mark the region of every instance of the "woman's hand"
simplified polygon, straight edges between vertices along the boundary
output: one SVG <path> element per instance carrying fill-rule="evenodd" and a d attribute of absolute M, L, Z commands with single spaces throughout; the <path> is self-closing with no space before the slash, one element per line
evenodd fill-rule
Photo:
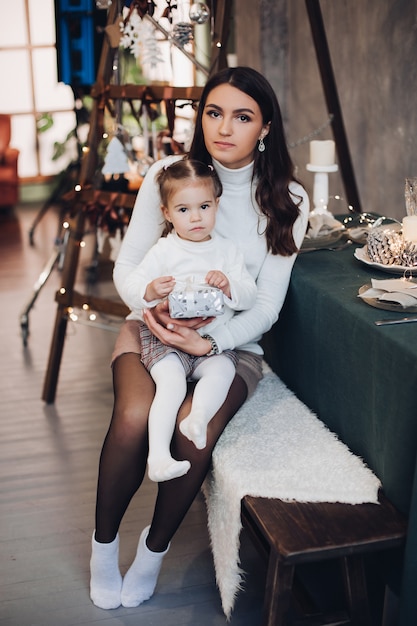
<path fill-rule="evenodd" d="M 145 322 L 152 333 L 164 344 L 181 349 L 183 351 L 196 356 L 203 356 L 209 353 L 211 349 L 211 344 L 208 340 L 204 339 L 197 333 L 195 329 L 206 325 L 211 321 L 211 317 L 205 320 L 199 318 L 175 320 L 170 317 L 168 313 L 168 304 L 164 302 L 158 305 L 153 309 L 145 309 L 143 312 Z"/>

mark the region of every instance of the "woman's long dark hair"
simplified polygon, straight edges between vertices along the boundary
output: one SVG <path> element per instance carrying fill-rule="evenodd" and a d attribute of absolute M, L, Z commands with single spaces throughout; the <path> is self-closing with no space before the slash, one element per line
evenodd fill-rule
<path fill-rule="evenodd" d="M 203 113 L 209 93 L 221 84 L 229 84 L 245 93 L 256 101 L 261 111 L 264 125 L 270 123 L 269 132 L 264 139 L 265 151 L 261 153 L 255 148 L 254 153 L 254 171 L 253 176 L 256 183 L 255 197 L 260 209 L 267 219 L 266 238 L 268 249 L 271 253 L 289 256 L 297 251 L 292 232 L 294 223 L 298 216 L 299 209 L 289 191 L 289 183 L 295 180 L 293 164 L 287 147 L 280 108 L 275 94 L 269 82 L 257 71 L 248 67 L 236 67 L 225 69 L 212 76 L 204 87 L 197 112 L 194 136 L 189 154 L 190 158 L 200 160 L 208 164 L 212 164 L 212 159 L 205 145 L 202 124 Z"/>

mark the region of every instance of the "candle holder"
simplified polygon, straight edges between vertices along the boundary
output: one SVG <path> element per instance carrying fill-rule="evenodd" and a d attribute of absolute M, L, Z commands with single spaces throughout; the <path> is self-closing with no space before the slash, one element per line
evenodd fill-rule
<path fill-rule="evenodd" d="M 328 174 L 338 171 L 338 164 L 326 165 L 316 165 L 309 163 L 306 167 L 307 170 L 314 173 L 314 178 L 313 197 L 314 209 L 310 212 L 313 214 L 323 214 L 330 213 L 327 208 L 328 207 L 329 193 L 329 187 Z"/>

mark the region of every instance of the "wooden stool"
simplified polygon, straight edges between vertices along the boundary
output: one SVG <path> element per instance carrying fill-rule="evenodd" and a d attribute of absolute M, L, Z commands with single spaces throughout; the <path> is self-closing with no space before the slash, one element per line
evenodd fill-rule
<path fill-rule="evenodd" d="M 293 588 L 295 565 L 320 561 L 333 558 L 341 558 L 349 617 L 336 623 L 369 626 L 371 622 L 363 560 L 363 554 L 374 551 L 381 551 L 400 546 L 404 543 L 406 534 L 406 522 L 384 495 L 380 494 L 380 504 L 367 504 L 351 505 L 336 503 L 302 503 L 247 496 L 242 499 L 242 522 L 261 552 L 269 557 L 264 604 L 265 626 L 286 626 Z M 330 622 L 317 622 L 317 615 L 314 624 Z M 304 620 L 303 624 L 312 623 Z"/>

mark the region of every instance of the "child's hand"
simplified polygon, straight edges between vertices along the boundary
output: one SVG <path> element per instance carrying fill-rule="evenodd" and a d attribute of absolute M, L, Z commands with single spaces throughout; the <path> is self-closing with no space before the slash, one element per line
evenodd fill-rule
<path fill-rule="evenodd" d="M 168 296 L 173 289 L 175 285 L 175 279 L 171 276 L 164 276 L 155 279 L 148 284 L 144 294 L 144 298 L 147 302 L 151 302 L 157 299 L 162 299 Z"/>
<path fill-rule="evenodd" d="M 231 294 L 230 285 L 229 281 L 226 275 L 222 272 L 218 270 L 213 270 L 208 273 L 206 277 L 206 281 L 210 286 L 215 287 L 219 289 L 229 298 L 231 298 Z"/>

